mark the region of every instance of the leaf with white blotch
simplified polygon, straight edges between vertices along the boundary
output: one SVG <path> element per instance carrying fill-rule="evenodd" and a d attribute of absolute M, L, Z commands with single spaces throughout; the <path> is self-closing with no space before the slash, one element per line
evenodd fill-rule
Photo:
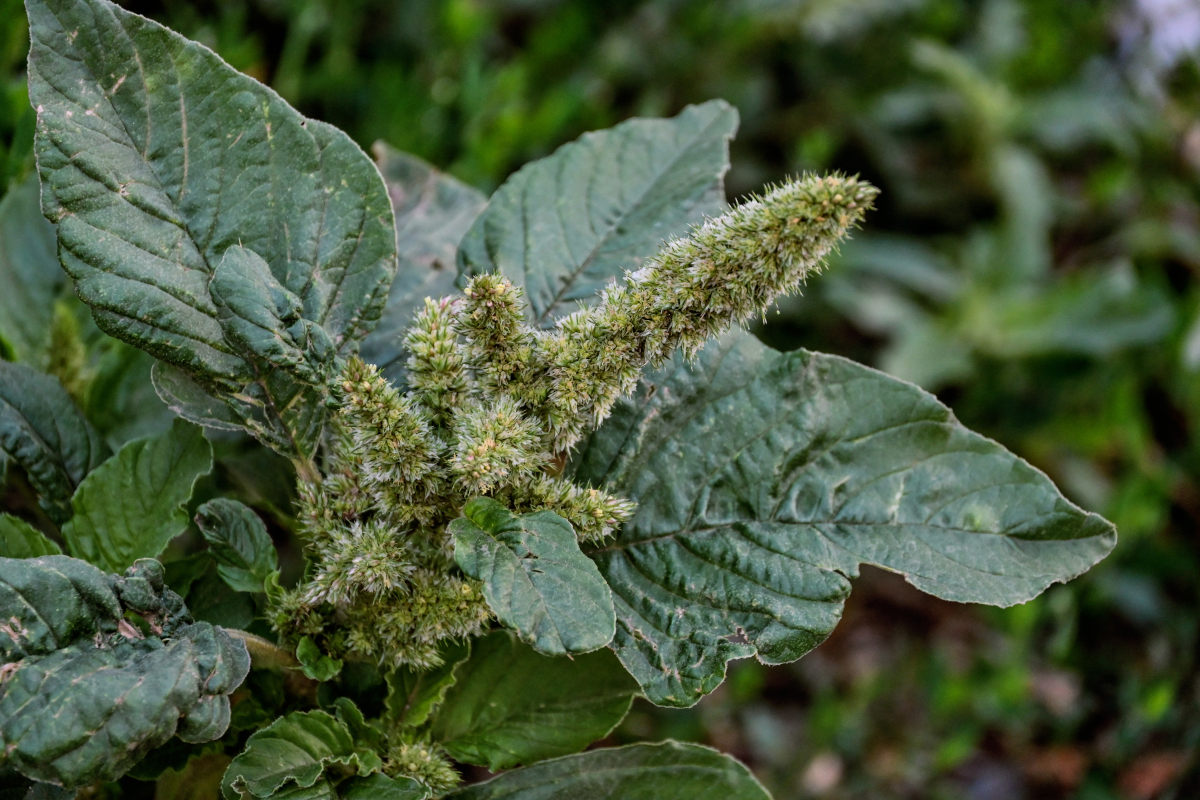
<path fill-rule="evenodd" d="M 242 592 L 262 592 L 265 579 L 278 568 L 277 552 L 264 524 L 254 511 L 237 500 L 218 498 L 206 502 L 197 509 L 194 521 L 209 544 L 211 553 L 218 565 L 218 573 L 229 587 Z"/>
<path fill-rule="evenodd" d="M 0 361 L 0 455 L 9 458 L 24 469 L 31 485 L 38 493 L 40 503 L 55 522 L 64 523 L 71 515 L 70 499 L 83 478 L 108 456 L 108 449 L 56 378 L 38 372 L 28 366 Z"/>
<path fill-rule="evenodd" d="M 55 301 L 64 291 L 68 279 L 59 266 L 55 250 L 55 228 L 41 215 L 38 179 L 32 175 L 11 189 L 0 200 L 0 286 L 5 287 L 0 293 L 0 337 L 12 347 L 14 359 L 43 369 L 48 365 L 50 338 Z"/>
<path fill-rule="evenodd" d="M 485 782 L 469 786 L 447 795 L 446 800 L 578 800 L 582 798 L 620 798 L 624 800 L 770 800 L 770 796 L 745 766 L 731 757 L 704 746 L 667 741 L 660 743 L 602 749 L 546 761 L 506 773 Z"/>
<path fill-rule="evenodd" d="M 259 387 L 250 404 L 264 407 L 270 429 L 280 424 L 271 414 L 295 399 L 281 396 L 222 327 L 219 304 L 210 293 L 210 282 L 228 249 L 244 246 L 266 261 L 275 280 L 300 300 L 302 318 L 323 328 L 339 355 L 351 352 L 379 318 L 395 268 L 395 231 L 387 192 L 373 163 L 345 134 L 326 124 L 304 118 L 269 89 L 233 69 L 210 50 L 104 0 L 28 0 L 32 44 L 29 59 L 30 98 L 37 110 L 36 145 L 44 214 L 58 225 L 59 258 L 102 329 L 181 369 L 211 393 L 222 398 L 247 394 L 247 385 Z"/>
<path fill-rule="evenodd" d="M 644 380 L 633 398 L 623 401 L 575 460 L 575 478 L 604 485 L 638 501 L 637 513 L 612 542 L 591 553 L 613 591 L 619 623 L 613 647 L 653 703 L 687 707 L 721 683 L 727 660 L 754 655 L 767 664 L 791 661 L 810 651 L 832 631 L 861 562 L 902 573 L 917 588 L 946 599 L 1006 606 L 1027 601 L 1054 583 L 1076 577 L 1106 555 L 1116 542 L 1113 525 L 1065 500 L 1046 476 L 993 442 L 966 429 L 932 396 L 917 387 L 842 358 L 802 351 L 779 354 L 739 330 L 707 345 L 693 367 L 678 358 Z"/>
<path fill-rule="evenodd" d="M 425 297 L 439 298 L 455 291 L 457 248 L 464 235 L 486 204 L 486 197 L 477 190 L 438 170 L 417 157 L 396 150 L 383 143 L 376 143 L 373 150 L 394 208 L 397 237 L 399 265 L 386 307 L 376 328 L 362 342 L 360 354 L 363 359 L 378 366 L 384 375 L 395 382 L 404 376 L 406 354 L 402 346 L 404 334 L 422 308 Z"/>
<path fill-rule="evenodd" d="M 243 751 L 233 759 L 222 781 L 222 794 L 228 800 L 236 800 L 241 797 L 266 798 L 281 796 L 277 794 L 283 787 L 301 789 L 319 786 L 326 768 L 335 765 L 349 766 L 364 775 L 377 771 L 381 765 L 378 756 L 358 749 L 349 729 L 343 722 L 323 710 L 304 712 L 292 712 L 250 736 Z"/>
<path fill-rule="evenodd" d="M 457 680 L 434 717 L 433 736 L 455 760 L 499 770 L 575 752 L 610 733 L 626 714 L 639 687 L 607 648 L 570 659 L 544 656 L 533 651 L 505 631 L 497 631 L 474 643 L 470 658 L 456 671 Z"/>
<path fill-rule="evenodd" d="M 158 437 L 136 440 L 127 444 L 115 455 L 90 473 L 80 485 L 71 501 L 75 513 L 62 530 L 70 553 L 110 571 L 122 570 L 140 558 L 153 558 L 161 554 L 170 540 L 187 529 L 188 519 L 184 506 L 190 498 L 196 480 L 212 468 L 212 450 L 201 429 L 182 421 L 176 421 L 168 431 Z"/>
<path fill-rule="evenodd" d="M 140 560 L 122 576 L 109 575 L 82 561 L 64 556 L 48 556 L 32 559 L 0 559 L 0 620 L 0 656 L 4 663 L 0 695 L 0 739 L 7 764 L 33 779 L 74 787 L 118 778 L 150 751 L 176 736 L 187 742 L 206 742 L 223 736 L 230 718 L 229 694 L 241 684 L 250 669 L 245 645 L 209 623 L 192 622 L 181 599 L 163 585 L 163 567 L 154 560 Z M 148 633 L 129 624 L 127 614 L 142 618 Z"/>
<path fill-rule="evenodd" d="M 686 234 L 690 226 L 725 211 L 723 178 L 728 168 L 728 144 L 737 129 L 737 112 L 721 100 L 688 107 L 672 119 L 632 119 L 607 130 L 590 133 L 516 172 L 498 190 L 462 242 L 459 254 L 460 282 L 469 275 L 499 271 L 525 290 L 533 325 L 543 328 L 553 327 L 556 318 L 574 312 L 581 303 L 594 302 L 600 289 L 657 252 L 664 241 Z"/>
<path fill-rule="evenodd" d="M 611 595 L 595 566 L 580 550 L 574 529 L 568 521 L 548 510 L 517 516 L 492 499 L 483 497 L 470 500 L 463 509 L 464 516 L 450 523 L 456 563 L 466 574 L 483 582 L 484 598 L 499 620 L 540 652 L 552 655 L 587 652 L 609 644 L 616 628 Z"/>
<path fill-rule="evenodd" d="M 27 522 L 17 517 L 5 513 L 0 515 L 0 557 L 20 559 L 59 554 L 61 550 L 55 543 Z"/>

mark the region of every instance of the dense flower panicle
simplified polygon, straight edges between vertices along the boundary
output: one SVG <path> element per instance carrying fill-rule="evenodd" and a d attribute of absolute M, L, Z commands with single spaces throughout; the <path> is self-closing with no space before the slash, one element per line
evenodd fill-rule
<path fill-rule="evenodd" d="M 502 396 L 493 402 L 466 409 L 457 417 L 454 428 L 456 446 L 449 468 L 456 482 L 468 496 L 487 494 L 504 485 L 526 481 L 544 468 L 550 461 L 550 455 L 542 450 L 542 434 L 532 422 L 524 417 L 516 402 L 508 397 Z"/>
<path fill-rule="evenodd" d="M 670 242 L 622 284 L 604 290 L 599 306 L 567 317 L 560 324 L 556 335 L 540 342 L 540 361 L 546 364 L 552 389 L 541 413 L 553 430 L 555 450 L 566 450 L 607 416 L 616 400 L 631 391 L 643 367 L 664 362 L 677 348 L 692 356 L 705 342 L 735 324 L 761 314 L 779 295 L 797 290 L 807 276 L 821 269 L 822 260 L 869 208 L 878 190 L 852 177 L 807 177 L 781 185 L 694 229 L 690 236 Z"/>
<path fill-rule="evenodd" d="M 569 521 L 582 543 L 599 544 L 633 516 L 635 503 L 596 488 L 580 486 L 561 474 L 566 455 L 582 435 L 602 422 L 618 398 L 632 390 L 644 367 L 664 362 L 677 349 L 692 355 L 711 337 L 762 312 L 779 294 L 795 290 L 871 204 L 876 190 L 852 177 L 805 178 L 781 185 L 674 240 L 620 284 L 602 291 L 599 304 L 561 319 L 552 333 L 528 326 L 523 291 L 501 275 L 475 275 L 459 299 L 427 300 L 403 341 L 409 353 L 406 393 L 389 383 L 375 367 L 352 357 L 334 383 L 334 397 L 339 409 L 330 426 L 320 478 L 301 481 L 297 515 L 311 561 L 307 578 L 298 588 L 275 593 L 270 619 L 285 637 L 312 636 L 325 653 L 423 669 L 438 665 L 443 641 L 480 634 L 492 619 L 479 583 L 457 571 L 448 526 L 473 496 L 494 496 L 516 514 L 549 509 Z M 438 755 L 407 739 L 391 762 L 406 775 L 441 769 Z"/>
<path fill-rule="evenodd" d="M 401 774 L 416 778 L 429 787 L 439 796 L 454 789 L 462 779 L 454 768 L 446 752 L 440 745 L 424 740 L 407 740 L 401 739 L 390 744 L 384 763 L 384 771 L 390 774 Z"/>
<path fill-rule="evenodd" d="M 456 328 L 466 341 L 466 359 L 484 388 L 494 393 L 505 391 L 523 394 L 529 387 L 527 380 L 533 367 L 534 345 L 539 336 L 525 322 L 525 304 L 523 291 L 500 274 L 483 274 L 473 277 L 464 290 L 465 300 L 459 312 Z"/>
<path fill-rule="evenodd" d="M 437 300 L 426 298 L 424 307 L 405 336 L 404 343 L 410 355 L 407 363 L 409 384 L 417 401 L 427 409 L 436 423 L 445 424 L 450 418 L 452 411 L 460 406 L 468 390 L 468 383 L 463 356 L 455 331 L 456 307 L 460 302 L 448 297 Z"/>

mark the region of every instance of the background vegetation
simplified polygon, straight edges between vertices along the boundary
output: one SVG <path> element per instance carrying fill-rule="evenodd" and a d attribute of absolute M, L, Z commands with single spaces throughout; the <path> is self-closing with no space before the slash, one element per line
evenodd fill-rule
<path fill-rule="evenodd" d="M 868 571 L 833 639 L 798 664 L 769 669 L 743 662 L 719 692 L 685 713 L 637 705 L 615 740 L 672 736 L 711 744 L 744 758 L 778 797 L 1140 800 L 1200 797 L 1200 262 L 1200 6 L 1168 0 L 1048 3 L 1036 0 L 731 0 L 725 3 L 618 0 L 255 0 L 245 3 L 163 1 L 125 4 L 210 45 L 237 67 L 272 85 L 303 112 L 347 129 L 364 147 L 379 138 L 423 157 L 484 190 L 494 189 L 512 170 L 582 133 L 634 115 L 670 115 L 687 103 L 723 96 L 743 114 L 727 185 L 732 198 L 788 173 L 835 169 L 860 174 L 884 190 L 877 213 L 803 299 L 785 303 L 759 333 L 775 347 L 823 349 L 868 362 L 935 391 L 967 425 L 998 439 L 1052 476 L 1072 499 L 1113 519 L 1122 534 L 1116 553 L 1083 578 L 1016 609 L 957 607 L 920 595 L 892 576 Z M 20 2 L 0 0 L 0 188 L 25 175 L 31 165 L 32 115 L 25 98 L 23 66 L 27 43 Z M 113 344 L 84 338 L 45 364 L 107 414 L 109 436 L 123 438 L 121 407 L 137 400 L 109 395 Z M 225 470 L 239 469 L 236 453 L 225 453 Z"/>

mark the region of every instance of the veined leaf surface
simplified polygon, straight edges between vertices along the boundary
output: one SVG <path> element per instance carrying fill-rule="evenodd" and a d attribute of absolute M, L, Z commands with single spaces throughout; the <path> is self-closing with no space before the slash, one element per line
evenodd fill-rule
<path fill-rule="evenodd" d="M 728 144 L 738 125 L 737 111 L 721 100 L 688 107 L 672 119 L 632 119 L 605 131 L 592 132 L 519 170 L 501 186 L 461 243 L 458 269 L 464 277 L 497 270 L 525 290 L 533 325 L 543 328 L 553 327 L 556 318 L 575 311 L 581 302 L 593 301 L 601 288 L 658 251 L 661 242 L 686 233 L 690 226 L 725 210 L 723 179 L 728 167 Z"/>
<path fill-rule="evenodd" d="M 842 358 L 803 351 L 781 354 L 736 330 L 703 349 L 693 367 L 678 358 L 644 380 L 633 398 L 623 401 L 575 461 L 576 477 L 609 487 L 638 501 L 638 512 L 611 543 L 591 553 L 613 591 L 619 623 L 613 647 L 652 702 L 687 707 L 721 683 L 727 660 L 754 655 L 767 664 L 791 661 L 810 651 L 832 631 L 861 562 L 900 572 L 917 588 L 949 600 L 1007 605 L 1028 601 L 1053 583 L 1074 578 L 1106 555 L 1116 542 L 1112 524 L 1067 502 L 1045 475 L 991 441 L 964 428 L 944 405 L 917 387 Z"/>

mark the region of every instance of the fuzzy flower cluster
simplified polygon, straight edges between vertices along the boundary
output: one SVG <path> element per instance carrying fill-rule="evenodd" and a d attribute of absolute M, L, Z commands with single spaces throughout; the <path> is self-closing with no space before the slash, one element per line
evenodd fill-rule
<path fill-rule="evenodd" d="M 676 349 L 692 355 L 710 338 L 761 313 L 778 295 L 795 290 L 872 204 L 875 188 L 850 177 L 808 177 L 781 185 L 669 243 L 622 284 L 605 289 L 596 305 L 560 319 L 552 331 L 535 330 L 528 323 L 523 292 L 506 278 L 491 273 L 473 277 L 461 297 L 427 301 L 403 341 L 409 353 L 406 389 L 393 387 L 373 366 L 352 358 L 332 389 L 337 410 L 318 479 L 301 484 L 299 517 L 311 564 L 306 581 L 275 599 L 273 622 L 288 637 L 312 636 L 330 655 L 366 658 L 419 669 L 437 665 L 444 640 L 479 634 L 491 619 L 479 585 L 456 570 L 447 527 L 470 498 L 489 495 L 516 513 L 548 509 L 569 520 L 584 544 L 602 541 L 633 515 L 631 501 L 568 480 L 560 473 L 569 449 L 608 415 L 617 399 L 631 391 L 644 367 L 664 362 Z"/>

